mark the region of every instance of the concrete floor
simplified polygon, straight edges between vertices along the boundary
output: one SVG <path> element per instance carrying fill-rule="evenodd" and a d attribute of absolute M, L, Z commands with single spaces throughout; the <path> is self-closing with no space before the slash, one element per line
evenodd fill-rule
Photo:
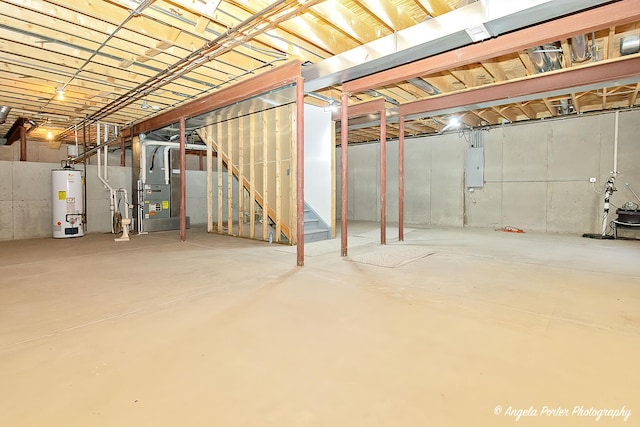
<path fill-rule="evenodd" d="M 505 233 L 486 230 L 415 230 L 408 233 L 404 244 L 390 243 L 388 253 L 412 246 L 423 257 L 392 269 L 340 259 L 339 251 L 309 250 L 305 268 L 296 268 L 292 248 L 204 233 L 201 229 L 191 229 L 186 243 L 178 243 L 176 231 L 133 237 L 129 243 L 113 243 L 111 235 L 91 234 L 79 239 L 0 241 L 0 426 L 277 426 L 551 426 L 640 425 L 640 241 L 595 241 L 571 236 Z M 352 258 L 381 249 L 368 235 L 376 235 L 376 224 L 360 223 L 350 225 Z M 588 411 L 625 408 L 626 420 Z M 543 413 L 545 405 L 556 411 L 556 417 Z M 518 422 L 516 410 L 529 410 Z M 323 248 L 339 247 L 338 239 Z"/>

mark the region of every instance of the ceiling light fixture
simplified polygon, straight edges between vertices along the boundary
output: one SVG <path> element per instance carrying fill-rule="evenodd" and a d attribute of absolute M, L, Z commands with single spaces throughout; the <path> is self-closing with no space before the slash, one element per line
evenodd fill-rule
<path fill-rule="evenodd" d="M 150 106 L 147 101 L 145 97 L 141 105 L 141 109 L 145 110 L 149 108 Z"/>
<path fill-rule="evenodd" d="M 64 88 L 60 87 L 56 89 L 57 94 L 57 98 L 58 100 L 62 101 L 64 100 L 64 96 L 65 92 Z"/>

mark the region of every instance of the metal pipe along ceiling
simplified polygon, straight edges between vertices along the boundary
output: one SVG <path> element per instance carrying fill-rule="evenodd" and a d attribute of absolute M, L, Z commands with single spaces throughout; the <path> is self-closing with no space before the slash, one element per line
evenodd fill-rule
<path fill-rule="evenodd" d="M 100 110 L 90 115 L 77 124 L 61 132 L 56 139 L 62 139 L 75 129 L 95 122 L 129 105 L 149 93 L 162 87 L 196 68 L 205 62 L 209 61 L 243 43 L 249 39 L 262 33 L 290 17 L 291 11 L 281 16 L 290 6 L 291 0 L 279 0 L 239 24 L 205 45 L 139 85 L 113 101 Z M 320 0 L 311 0 L 304 4 L 306 9 Z"/>
<path fill-rule="evenodd" d="M 135 10 L 131 10 L 129 14 L 103 42 L 91 54 L 85 61 L 75 72 L 69 79 L 66 83 L 65 83 L 59 88 L 64 91 L 69 84 L 77 77 L 98 53 L 101 49 L 105 47 L 108 42 L 134 17 L 138 15 L 155 0 L 144 0 Z M 47 103 L 47 106 L 55 97 L 54 95 Z"/>

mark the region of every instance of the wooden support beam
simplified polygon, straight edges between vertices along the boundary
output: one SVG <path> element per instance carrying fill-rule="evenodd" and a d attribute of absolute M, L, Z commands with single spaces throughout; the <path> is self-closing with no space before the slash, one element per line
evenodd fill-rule
<path fill-rule="evenodd" d="M 348 242 L 347 235 L 348 198 L 348 176 L 347 172 L 348 138 L 348 114 L 349 107 L 348 103 L 349 95 L 347 92 L 343 92 L 341 102 L 341 186 L 341 256 L 346 257 L 347 255 L 347 246 Z"/>
<path fill-rule="evenodd" d="M 547 98 L 543 98 L 542 100 L 545 105 L 545 106 L 552 116 L 556 116 L 559 114 L 558 113 L 557 109 L 553 107 L 550 100 Z"/>
<path fill-rule="evenodd" d="M 629 98 L 629 105 L 630 107 L 634 106 L 636 102 L 638 97 L 638 93 L 640 90 L 640 83 L 637 83 L 635 89 L 631 94 Z"/>
<path fill-rule="evenodd" d="M 250 152 L 249 167 L 250 168 L 249 177 L 251 184 L 249 191 L 249 198 L 250 206 L 249 210 L 250 214 L 250 224 L 249 237 L 253 239 L 255 236 L 255 206 L 256 202 L 255 191 L 255 181 L 256 177 L 255 172 L 255 147 L 257 130 L 256 129 L 256 114 L 250 114 L 250 135 L 249 148 Z"/>
<path fill-rule="evenodd" d="M 281 189 L 282 185 L 281 172 L 281 143 L 282 135 L 281 122 L 279 116 L 279 112 L 276 108 L 275 113 L 275 210 L 276 214 L 275 219 L 275 241 L 280 242 L 281 238 L 280 238 L 282 222 L 281 220 L 282 214 L 282 193 Z"/>
<path fill-rule="evenodd" d="M 571 99 L 576 113 L 582 113 L 582 112 L 578 96 L 574 93 L 571 93 Z"/>
<path fill-rule="evenodd" d="M 207 183 L 207 229 L 208 233 L 213 232 L 213 149 L 211 139 L 207 138 L 205 141 L 207 148 L 206 159 Z"/>
<path fill-rule="evenodd" d="M 268 235 L 269 217 L 268 212 L 269 208 L 268 187 L 268 128 L 269 124 L 267 118 L 267 111 L 261 112 L 262 118 L 262 150 L 263 172 L 263 187 L 262 191 L 263 201 L 262 206 L 263 210 L 262 221 L 262 232 L 263 240 L 268 241 L 269 239 Z"/>
<path fill-rule="evenodd" d="M 332 231 L 331 229 L 332 239 L 335 239 L 336 235 L 336 218 L 337 214 L 336 209 L 337 209 L 336 202 L 337 191 L 336 168 L 336 148 L 333 142 L 336 141 L 336 126 L 335 121 L 331 121 L 331 141 L 330 145 L 331 153 L 331 223 Z"/>

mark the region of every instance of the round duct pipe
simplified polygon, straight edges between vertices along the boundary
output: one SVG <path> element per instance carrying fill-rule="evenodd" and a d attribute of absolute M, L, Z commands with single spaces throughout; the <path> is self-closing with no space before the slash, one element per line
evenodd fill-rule
<path fill-rule="evenodd" d="M 11 107 L 5 106 L 0 106 L 0 124 L 4 124 L 6 121 L 6 119 L 11 109 Z"/>
<path fill-rule="evenodd" d="M 640 50 L 640 35 L 631 36 L 622 38 L 620 44 L 620 51 L 621 55 L 628 55 L 638 53 Z"/>
<path fill-rule="evenodd" d="M 588 37 L 584 34 L 580 34 L 582 35 L 575 36 L 571 38 L 571 51 L 572 61 L 577 63 L 581 63 L 591 58 L 591 55 L 588 49 Z"/>

